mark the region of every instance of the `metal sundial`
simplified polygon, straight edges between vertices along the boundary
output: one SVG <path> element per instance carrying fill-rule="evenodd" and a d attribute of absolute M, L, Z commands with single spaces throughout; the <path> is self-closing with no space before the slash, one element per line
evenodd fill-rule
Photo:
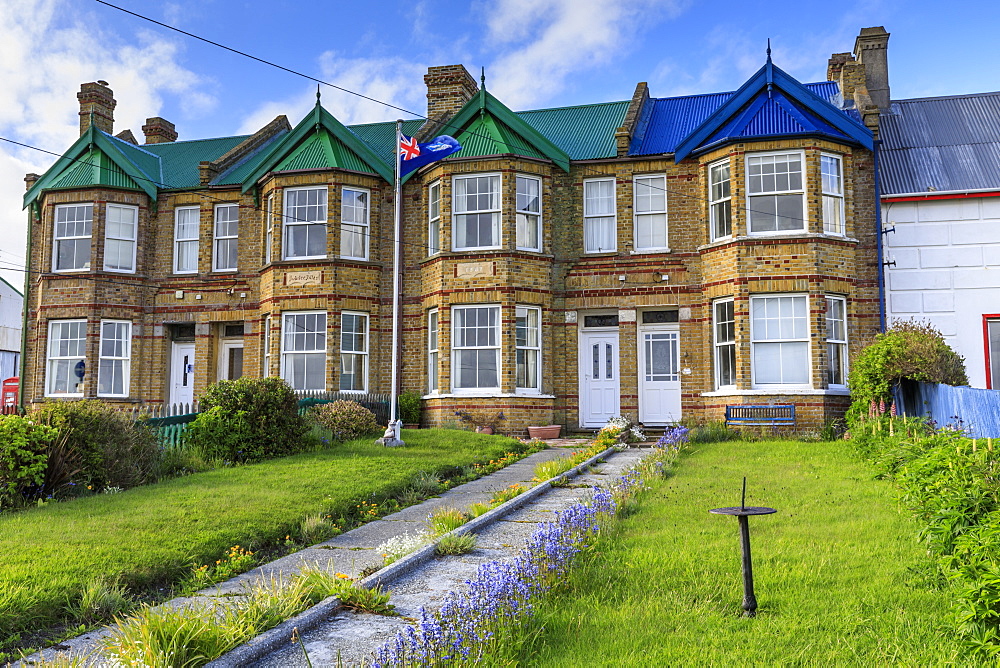
<path fill-rule="evenodd" d="M 767 507 L 745 507 L 746 483 L 746 477 L 743 477 L 741 505 L 737 507 L 728 507 L 712 509 L 708 512 L 715 514 L 737 516 L 739 524 L 742 553 L 742 565 L 744 589 L 744 597 L 742 606 L 746 617 L 752 617 L 756 616 L 757 602 L 754 592 L 748 517 L 752 515 L 764 515 L 776 513 L 776 509 Z"/>

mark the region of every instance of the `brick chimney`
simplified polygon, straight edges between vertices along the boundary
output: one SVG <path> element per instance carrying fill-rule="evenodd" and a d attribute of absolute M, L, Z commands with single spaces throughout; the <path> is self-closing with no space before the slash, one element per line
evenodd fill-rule
<path fill-rule="evenodd" d="M 462 64 L 454 65 L 429 67 L 424 79 L 427 89 L 428 110 L 427 115 L 429 119 L 437 119 L 444 116 L 450 116 L 455 113 L 478 92 L 478 87 L 475 81 Z"/>
<path fill-rule="evenodd" d="M 887 58 L 887 45 L 890 35 L 882 26 L 862 28 L 855 42 L 854 53 L 858 62 L 864 65 L 865 71 L 866 86 L 873 102 L 881 110 L 889 109 L 890 102 L 890 91 Z"/>
<path fill-rule="evenodd" d="M 77 96 L 80 106 L 79 116 L 80 120 L 80 132 L 81 136 L 91 127 L 91 117 L 96 128 L 109 134 L 113 133 L 113 126 L 114 122 L 113 113 L 117 103 L 106 81 L 100 81 L 82 84 Z"/>
<path fill-rule="evenodd" d="M 174 124 L 160 117 L 147 118 L 146 124 L 142 126 L 142 130 L 145 136 L 145 143 L 150 144 L 167 143 L 176 141 L 178 134 L 175 129 Z"/>
<path fill-rule="evenodd" d="M 863 64 L 859 63 L 851 53 L 832 54 L 828 62 L 827 80 L 837 82 L 844 100 L 852 100 L 856 90 L 866 89 L 865 68 Z"/>

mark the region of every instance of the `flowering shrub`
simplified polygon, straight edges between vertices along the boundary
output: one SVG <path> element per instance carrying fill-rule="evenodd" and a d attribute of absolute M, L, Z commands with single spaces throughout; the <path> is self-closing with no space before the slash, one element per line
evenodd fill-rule
<path fill-rule="evenodd" d="M 632 424 L 628 418 L 621 416 L 617 416 L 608 420 L 605 426 L 598 431 L 595 441 L 595 445 L 600 445 L 605 449 L 614 445 L 626 444 L 644 441 L 646 437 L 641 428 Z"/>
<path fill-rule="evenodd" d="M 368 409 L 353 401 L 339 400 L 333 402 L 317 406 L 310 411 L 312 418 L 323 427 L 331 431 L 333 439 L 337 441 L 346 441 L 372 434 L 380 430 L 374 414 Z"/>
<path fill-rule="evenodd" d="M 433 538 L 425 531 L 420 531 L 412 535 L 407 532 L 390 538 L 376 548 L 376 552 L 382 555 L 383 561 L 383 565 L 387 566 L 397 561 L 407 555 L 431 543 Z"/>
<path fill-rule="evenodd" d="M 482 565 L 464 593 L 450 592 L 439 610 L 432 612 L 422 607 L 418 624 L 408 627 L 377 650 L 371 664 L 375 668 L 390 666 L 430 666 L 453 662 L 457 664 L 490 663 L 489 658 L 500 650 L 504 641 L 519 632 L 526 620 L 533 615 L 533 601 L 560 584 L 580 553 L 592 545 L 601 528 L 614 518 L 623 501 L 636 495 L 654 476 L 662 476 L 665 467 L 677 454 L 677 449 L 655 448 L 652 455 L 612 483 L 608 489 L 595 488 L 590 503 L 578 503 L 557 514 L 556 522 L 540 523 L 518 556 L 511 561 L 493 561 Z"/>
<path fill-rule="evenodd" d="M 56 428 L 37 423 L 28 418 L 15 415 L 0 416 L 0 508 L 18 504 L 23 501 L 23 494 L 30 486 L 39 486 L 44 482 L 51 444 L 58 432 Z"/>

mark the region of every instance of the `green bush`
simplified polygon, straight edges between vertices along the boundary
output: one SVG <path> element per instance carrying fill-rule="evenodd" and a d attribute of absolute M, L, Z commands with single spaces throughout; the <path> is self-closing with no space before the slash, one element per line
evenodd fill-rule
<path fill-rule="evenodd" d="M 330 431 L 334 440 L 339 441 L 346 441 L 372 434 L 380 430 L 373 413 L 356 402 L 344 400 L 340 400 L 318 406 L 309 411 L 312 418 L 322 426 Z"/>
<path fill-rule="evenodd" d="M 224 380 L 211 385 L 200 398 L 202 413 L 185 429 L 185 444 L 201 450 L 205 457 L 223 459 L 235 463 L 252 462 L 296 453 L 303 449 L 303 438 L 310 426 L 298 413 L 297 397 L 289 385 L 282 379 L 276 377 L 260 378 L 245 377 L 235 380 Z"/>
<path fill-rule="evenodd" d="M 25 492 L 34 486 L 41 486 L 44 481 L 51 445 L 58 433 L 57 429 L 36 422 L 28 418 L 15 415 L 0 416 L 0 508 L 22 504 Z"/>
<path fill-rule="evenodd" d="M 419 424 L 421 421 L 421 398 L 419 393 L 411 391 L 401 393 L 398 398 L 398 405 L 402 422 L 409 424 Z"/>
<path fill-rule="evenodd" d="M 31 414 L 33 420 L 58 428 L 67 435 L 67 449 L 73 453 L 81 470 L 81 478 L 77 483 L 88 484 L 97 489 L 108 487 L 129 488 L 154 481 L 159 473 L 160 449 L 156 434 L 147 426 L 109 404 L 98 400 L 45 402 Z"/>
<path fill-rule="evenodd" d="M 860 351 L 850 367 L 849 382 L 854 404 L 852 412 L 867 413 L 870 402 L 891 401 L 892 387 L 904 379 L 923 382 L 962 385 L 968 384 L 963 358 L 948 346 L 940 332 L 927 322 L 910 321 L 895 321 L 887 331 L 876 336 L 875 341 Z"/>

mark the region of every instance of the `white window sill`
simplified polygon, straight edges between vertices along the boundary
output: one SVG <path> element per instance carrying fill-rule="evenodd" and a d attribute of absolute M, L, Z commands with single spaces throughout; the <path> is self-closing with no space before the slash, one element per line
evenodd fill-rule
<path fill-rule="evenodd" d="M 317 260 L 323 260 L 327 259 L 327 255 L 321 256 L 290 256 L 282 258 L 283 261 L 288 261 Z"/>
<path fill-rule="evenodd" d="M 536 248 L 516 247 L 516 251 L 535 253 L 542 253 L 542 249 Z"/>
<path fill-rule="evenodd" d="M 235 268 L 231 268 L 233 269 L 213 269 L 212 273 L 237 273 L 239 269 Z"/>
<path fill-rule="evenodd" d="M 770 239 L 778 239 L 782 240 L 799 238 L 804 240 L 823 239 L 828 239 L 853 243 L 859 243 L 856 238 L 828 233 L 814 233 L 808 232 L 797 231 L 793 232 L 771 233 L 752 233 L 748 235 L 724 237 L 697 247 L 696 251 L 703 251 L 728 244 L 747 241 L 758 241 Z"/>
<path fill-rule="evenodd" d="M 816 389 L 797 386 L 776 386 L 770 389 L 756 388 L 749 390 L 730 389 L 724 388 L 714 391 L 701 393 L 700 396 L 705 397 L 750 396 L 783 395 L 796 395 L 819 396 L 823 395 L 838 396 L 850 396 L 850 391 L 845 388 Z"/>
<path fill-rule="evenodd" d="M 128 399 L 130 395 L 124 394 L 126 395 L 122 395 L 104 394 L 98 393 L 96 396 L 103 399 Z"/>
<path fill-rule="evenodd" d="M 528 397 L 536 399 L 555 399 L 555 396 L 550 394 L 530 394 L 494 392 L 483 391 L 481 392 L 459 392 L 450 393 L 433 393 L 422 396 L 422 399 L 446 399 L 459 398 L 463 399 L 470 398 L 524 398 Z"/>
<path fill-rule="evenodd" d="M 366 257 L 362 257 L 346 256 L 342 255 L 338 257 L 343 260 L 362 261 L 367 261 L 370 259 Z"/>
<path fill-rule="evenodd" d="M 79 273 L 84 273 L 90 271 L 90 267 L 83 267 L 85 268 L 69 269 L 53 269 L 52 273 L 64 274 Z"/>
<path fill-rule="evenodd" d="M 197 275 L 198 271 L 196 270 L 192 270 L 194 271 L 175 271 L 174 270 L 173 275 L 178 276 L 186 276 Z"/>
<path fill-rule="evenodd" d="M 637 255 L 660 254 L 669 253 L 671 252 L 670 248 L 642 248 L 640 249 L 636 249 L 629 251 L 629 255 Z"/>
<path fill-rule="evenodd" d="M 103 271 L 111 273 L 126 274 L 131 275 L 137 272 L 133 269 L 131 270 L 113 269 L 106 267 L 104 267 Z"/>
<path fill-rule="evenodd" d="M 476 251 L 490 251 L 503 250 L 503 246 L 490 246 L 488 247 L 453 247 L 452 252 L 456 253 L 460 253 Z"/>
<path fill-rule="evenodd" d="M 61 394 L 47 394 L 43 395 L 47 398 L 60 399 L 82 399 L 84 395 L 82 393 L 76 394 L 68 394 L 65 393 Z"/>
<path fill-rule="evenodd" d="M 617 249 L 612 249 L 608 250 L 591 251 L 585 250 L 584 252 L 585 256 L 592 257 L 612 256 L 617 255 L 618 252 Z"/>

